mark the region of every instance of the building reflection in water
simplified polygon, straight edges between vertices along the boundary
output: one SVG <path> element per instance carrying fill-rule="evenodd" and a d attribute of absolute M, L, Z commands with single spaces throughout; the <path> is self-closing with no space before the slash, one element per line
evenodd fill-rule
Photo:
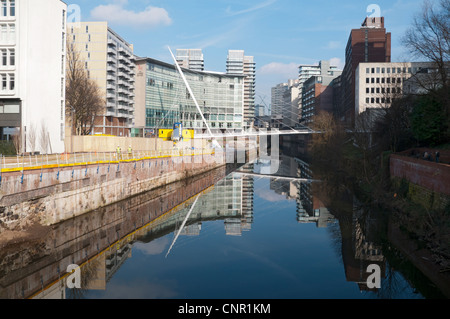
<path fill-rule="evenodd" d="M 238 169 L 240 173 L 232 173 L 237 167 L 218 169 L 185 182 L 180 182 L 73 219 L 50 228 L 46 237 L 41 240 L 9 250 L 2 250 L 2 261 L 0 265 L 0 298 L 7 299 L 30 298 L 81 298 L 84 290 L 105 290 L 108 282 L 127 260 L 132 257 L 132 247 L 135 242 L 147 243 L 179 231 L 181 236 L 201 236 L 203 222 L 223 221 L 225 233 L 230 236 L 240 236 L 246 231 L 251 231 L 254 218 L 254 185 L 258 174 L 265 175 L 265 168 L 270 169 L 270 162 L 259 160 Z M 343 263 L 347 280 L 357 283 L 362 291 L 367 289 L 366 281 L 369 274 L 366 270 L 369 264 L 379 264 L 384 278 L 386 264 L 380 244 L 372 235 L 377 221 L 356 205 L 350 212 L 343 213 L 326 207 L 330 202 L 326 192 L 316 192 L 313 181 L 314 175 L 308 163 L 300 159 L 281 155 L 278 177 L 270 176 L 270 189 L 296 202 L 297 212 L 296 219 L 298 223 L 315 223 L 317 227 L 322 228 L 332 225 L 340 230 L 339 238 Z M 67 266 L 71 264 L 79 264 L 82 270 L 83 290 L 66 289 Z"/>

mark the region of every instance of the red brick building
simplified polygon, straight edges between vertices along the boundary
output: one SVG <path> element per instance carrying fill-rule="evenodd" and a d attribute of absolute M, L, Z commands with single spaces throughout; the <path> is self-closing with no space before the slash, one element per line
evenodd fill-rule
<path fill-rule="evenodd" d="M 355 71 L 360 62 L 391 62 L 391 33 L 386 31 L 384 24 L 384 17 L 375 18 L 367 17 L 362 24 L 361 28 L 352 30 L 350 34 L 345 53 L 345 65 L 341 79 L 342 87 L 341 98 L 335 106 L 336 113 L 343 122 L 349 126 L 353 126 L 355 118 Z"/>

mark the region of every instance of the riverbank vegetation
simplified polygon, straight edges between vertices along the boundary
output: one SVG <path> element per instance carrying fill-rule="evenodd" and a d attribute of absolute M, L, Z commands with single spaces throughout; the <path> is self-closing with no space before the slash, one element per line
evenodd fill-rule
<path fill-rule="evenodd" d="M 445 270 L 450 268 L 450 201 L 443 207 L 429 207 L 411 200 L 410 184 L 405 181 L 394 181 L 390 178 L 389 163 L 390 154 L 405 151 L 412 148 L 431 148 L 435 150 L 449 149 L 450 143 L 450 72 L 450 37 L 450 0 L 442 0 L 438 9 L 426 3 L 421 14 L 416 17 L 412 26 L 403 39 L 403 45 L 411 51 L 411 55 L 431 63 L 433 67 L 424 72 L 413 75 L 408 84 L 413 90 L 406 91 L 404 86 L 402 95 L 395 98 L 390 106 L 367 110 L 356 117 L 354 127 L 350 128 L 346 127 L 332 114 L 324 112 L 317 114 L 314 120 L 314 129 L 323 134 L 314 134 L 310 142 L 309 151 L 318 171 L 323 172 L 323 179 L 332 178 L 349 188 L 357 195 L 360 202 L 393 212 L 392 217 L 406 233 L 422 247 L 426 247 L 434 253 L 435 259 Z"/>

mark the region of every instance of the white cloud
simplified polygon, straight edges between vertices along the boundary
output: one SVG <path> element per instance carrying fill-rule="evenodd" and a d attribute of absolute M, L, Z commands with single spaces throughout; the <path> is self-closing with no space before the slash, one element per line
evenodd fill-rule
<path fill-rule="evenodd" d="M 262 2 L 252 7 L 242 10 L 233 12 L 230 7 L 227 8 L 226 13 L 233 16 L 247 13 L 259 10 L 266 7 L 271 5 L 277 1 L 278 0 L 268 0 L 264 2 Z"/>
<path fill-rule="evenodd" d="M 146 255 L 157 255 L 162 254 L 165 250 L 169 243 L 167 237 L 164 237 L 154 240 L 149 243 L 144 243 L 138 242 L 133 245 L 133 248 L 142 252 Z"/>
<path fill-rule="evenodd" d="M 104 20 L 116 25 L 124 25 L 143 28 L 149 28 L 159 26 L 166 26 L 172 24 L 172 19 L 170 18 L 168 13 L 165 9 L 151 6 L 146 7 L 143 11 L 135 12 L 137 11 L 127 10 L 124 6 L 129 2 L 126 0 L 114 0 L 112 4 L 104 5 L 100 5 L 94 8 L 91 12 L 91 18 L 95 20 Z"/>
<path fill-rule="evenodd" d="M 328 43 L 326 47 L 328 49 L 336 49 L 341 48 L 342 45 L 340 41 L 332 41 L 328 42 Z"/>
<path fill-rule="evenodd" d="M 281 75 L 285 77 L 286 79 L 297 78 L 298 76 L 298 70 L 299 64 L 295 63 L 290 63 L 288 64 L 276 62 L 272 62 L 263 66 L 259 69 L 259 74 L 264 75 Z"/>
<path fill-rule="evenodd" d="M 330 59 L 330 63 L 332 66 L 336 66 L 340 69 L 342 70 L 344 68 L 345 64 L 340 58 L 335 57 Z"/>

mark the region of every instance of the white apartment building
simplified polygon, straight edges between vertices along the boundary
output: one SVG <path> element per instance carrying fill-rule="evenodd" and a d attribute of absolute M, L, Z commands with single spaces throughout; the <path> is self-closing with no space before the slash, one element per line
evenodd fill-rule
<path fill-rule="evenodd" d="M 421 76 L 434 70 L 432 63 L 422 62 L 384 62 L 382 63 L 360 63 L 357 68 L 355 74 L 355 114 L 357 115 L 362 113 L 368 109 L 372 109 L 387 108 L 391 106 L 393 99 L 403 96 L 404 90 L 404 84 L 417 75 Z"/>
<path fill-rule="evenodd" d="M 135 88 L 135 58 L 133 52 L 133 46 L 126 41 L 109 27 L 107 22 L 77 22 L 68 24 L 67 28 L 68 36 L 67 40 L 70 45 L 74 45 L 84 63 L 87 71 L 90 78 L 96 81 L 106 102 L 103 112 L 96 118 L 94 130 L 93 134 L 102 134 L 118 136 L 130 136 L 135 122 L 134 112 Z"/>
<path fill-rule="evenodd" d="M 204 71 L 204 56 L 201 49 L 177 49 L 176 54 L 176 58 L 177 62 L 180 66 L 180 67 L 188 69 L 195 71 L 200 71 L 200 72 Z"/>
<path fill-rule="evenodd" d="M 256 77 L 256 66 L 253 56 L 245 56 L 244 51 L 242 50 L 229 50 L 228 53 L 226 65 L 226 70 L 227 74 L 234 75 L 245 75 L 244 84 L 244 128 L 248 128 L 253 126 L 255 114 L 255 99 Z"/>
<path fill-rule="evenodd" d="M 0 52 L 1 56 L 0 71 L 0 138 L 9 139 L 12 134 L 20 134 L 21 152 L 30 152 L 53 153 L 64 152 L 65 94 L 66 19 L 67 13 L 67 6 L 62 0 L 0 0 Z"/>

